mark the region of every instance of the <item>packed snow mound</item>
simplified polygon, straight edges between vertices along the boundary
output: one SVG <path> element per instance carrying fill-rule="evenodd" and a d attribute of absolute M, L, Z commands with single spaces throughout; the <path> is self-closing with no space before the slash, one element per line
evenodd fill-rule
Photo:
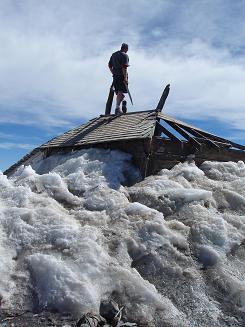
<path fill-rule="evenodd" d="M 124 319 L 155 326 L 242 326 L 245 316 L 245 166 L 243 162 L 227 163 L 206 162 L 199 168 L 193 163 L 179 164 L 171 170 L 162 170 L 159 174 L 142 180 L 138 171 L 132 164 L 129 155 L 118 151 L 92 149 L 63 154 L 56 154 L 25 167 L 21 167 L 9 178 L 0 174 L 0 253 L 1 257 L 0 274 L 0 296 L 4 308 L 69 311 L 78 316 L 91 311 L 98 313 L 101 301 L 111 299 L 124 306 Z"/>

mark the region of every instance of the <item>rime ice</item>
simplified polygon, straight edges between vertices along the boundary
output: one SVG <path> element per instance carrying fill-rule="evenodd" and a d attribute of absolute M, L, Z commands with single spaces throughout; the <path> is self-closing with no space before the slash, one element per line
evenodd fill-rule
<path fill-rule="evenodd" d="M 4 300 L 3 304 L 6 308 L 43 309 L 69 311 L 78 316 L 89 311 L 98 312 L 101 300 L 112 298 L 125 307 L 124 315 L 128 320 L 162 326 L 241 326 L 245 316 L 245 183 L 245 166 L 243 162 L 227 163 L 205 162 L 199 169 L 192 163 L 179 164 L 171 170 L 162 170 L 158 175 L 149 177 L 142 181 L 136 168 L 131 164 L 129 155 L 116 151 L 90 149 L 63 155 L 55 155 L 26 167 L 20 167 L 17 172 L 8 179 L 0 174 L 0 245 L 1 265 L 0 294 Z"/>

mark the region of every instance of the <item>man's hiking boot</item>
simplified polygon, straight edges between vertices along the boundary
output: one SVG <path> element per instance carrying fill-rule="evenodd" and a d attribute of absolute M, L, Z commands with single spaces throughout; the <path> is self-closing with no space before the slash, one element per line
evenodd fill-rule
<path fill-rule="evenodd" d="M 123 114 L 123 113 L 120 108 L 116 108 L 115 110 L 115 114 L 118 115 L 119 114 Z"/>

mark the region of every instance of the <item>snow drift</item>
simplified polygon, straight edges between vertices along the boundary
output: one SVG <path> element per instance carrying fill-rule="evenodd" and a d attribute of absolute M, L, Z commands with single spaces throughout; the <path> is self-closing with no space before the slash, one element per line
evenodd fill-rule
<path fill-rule="evenodd" d="M 206 162 L 198 169 L 194 163 L 181 163 L 169 171 L 164 169 L 156 176 L 151 176 L 142 181 L 136 168 L 131 164 L 129 155 L 116 151 L 90 149 L 61 155 L 57 154 L 26 167 L 20 167 L 16 173 L 9 178 L 0 174 L 0 294 L 3 308 L 68 311 L 78 316 L 89 311 L 98 312 L 101 300 L 112 299 L 125 306 L 124 315 L 128 320 L 159 326 L 242 326 L 245 316 L 245 166 L 243 162 L 233 163 Z"/>

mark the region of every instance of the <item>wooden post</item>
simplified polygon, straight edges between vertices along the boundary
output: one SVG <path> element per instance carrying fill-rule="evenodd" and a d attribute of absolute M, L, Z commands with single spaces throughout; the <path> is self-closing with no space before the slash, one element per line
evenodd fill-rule
<path fill-rule="evenodd" d="M 170 89 L 170 84 L 168 84 L 165 88 L 160 99 L 156 108 L 156 111 L 161 112 L 163 108 L 164 105 L 169 93 Z"/>
<path fill-rule="evenodd" d="M 108 97 L 106 104 L 105 115 L 110 115 L 111 113 L 111 111 L 113 100 L 114 95 L 113 82 L 112 85 L 111 85 Z"/>

